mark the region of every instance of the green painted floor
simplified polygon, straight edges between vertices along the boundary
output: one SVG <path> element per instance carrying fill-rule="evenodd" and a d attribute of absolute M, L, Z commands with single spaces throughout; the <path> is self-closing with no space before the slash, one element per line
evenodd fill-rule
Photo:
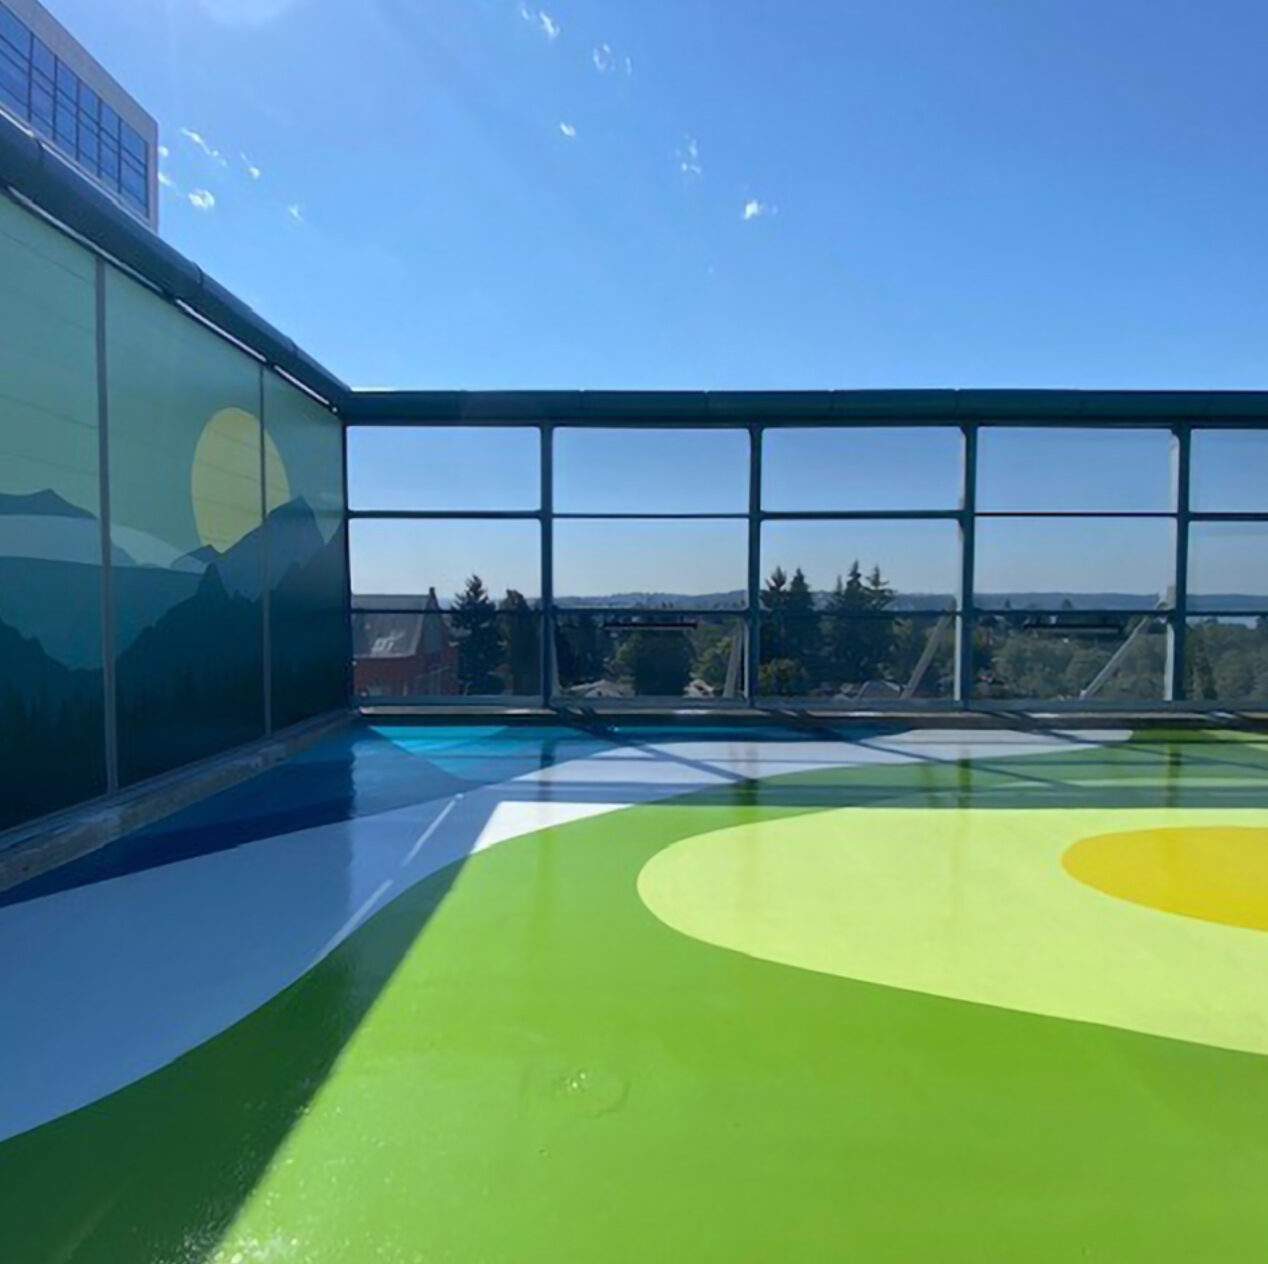
<path fill-rule="evenodd" d="M 126 1089 L 0 1146 L 0 1259 L 7 1264 L 245 1264 L 250 1261 L 494 1264 L 647 1261 L 915 1264 L 1227 1263 L 1261 1258 L 1268 1229 L 1268 1057 L 1223 1045 L 1259 1028 L 1268 982 L 1268 942 L 1261 932 L 1147 907 L 1091 888 L 1059 868 L 1067 843 L 1123 825 L 1268 825 L 1268 747 L 1252 740 L 1153 733 L 1135 741 L 1037 757 L 817 772 L 717 788 L 556 827 L 503 843 L 413 887 L 284 993 L 221 1035 Z M 992 863 L 1008 851 L 1035 855 L 1047 886 L 1087 902 L 1088 915 L 1029 915 L 1023 862 Z M 1224 970 L 1232 993 L 1213 1005 L 1227 1020 L 1208 1029 L 1200 1011 Z M 933 932 L 883 953 L 885 926 L 921 925 Z M 874 893 L 915 887 L 915 904 L 877 910 Z"/>

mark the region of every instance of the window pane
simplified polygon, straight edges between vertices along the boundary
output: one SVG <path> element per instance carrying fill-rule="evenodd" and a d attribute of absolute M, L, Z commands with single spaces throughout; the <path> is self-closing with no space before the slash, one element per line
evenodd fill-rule
<path fill-rule="evenodd" d="M 1191 458 L 1191 509 L 1200 512 L 1268 512 L 1268 431 L 1230 430 L 1195 430 L 1192 435 Z"/>
<path fill-rule="evenodd" d="M 984 427 L 979 434 L 977 504 L 982 511 L 1052 512 L 1164 512 L 1173 508 L 1172 435 L 1164 430 L 1029 428 Z"/>
<path fill-rule="evenodd" d="M 1258 617 L 1190 620 L 1186 642 L 1186 677 L 1189 697 L 1196 701 L 1247 702 L 1268 700 L 1268 618 Z"/>
<path fill-rule="evenodd" d="M 580 519 L 559 521 L 555 525 L 555 594 L 559 604 L 583 604 L 622 607 L 647 605 L 710 609 L 744 607 L 747 569 L 747 523 L 739 520 L 606 520 Z"/>
<path fill-rule="evenodd" d="M 541 686 L 541 615 L 522 601 L 504 598 L 500 602 L 471 603 L 467 608 L 443 613 L 438 607 L 407 612 L 356 613 L 353 617 L 354 677 L 356 695 L 362 700 L 423 699 L 454 697 L 540 698 Z"/>
<path fill-rule="evenodd" d="M 952 521 L 895 520 L 767 522 L 762 529 L 763 604 L 768 608 L 777 603 L 771 578 L 777 568 L 783 571 L 791 587 L 797 571 L 802 571 L 807 585 L 823 604 L 840 579 L 843 592 L 859 588 L 858 602 L 868 601 L 868 608 L 914 608 L 945 609 L 959 589 L 959 525 Z M 852 582 L 850 573 L 857 564 L 859 574 Z M 879 567 L 879 585 L 872 580 Z"/>
<path fill-rule="evenodd" d="M 962 504 L 963 440 L 959 429 L 940 427 L 911 427 L 903 428 L 798 428 L 766 430 L 763 439 L 763 508 L 773 511 L 832 510 L 956 509 Z"/>
<path fill-rule="evenodd" d="M 534 428 L 427 428 L 354 426 L 348 430 L 349 495 L 352 507 L 359 509 L 404 510 L 534 510 L 540 505 L 540 433 Z"/>
<path fill-rule="evenodd" d="M 510 589 L 533 601 L 540 596 L 540 531 L 536 522 L 496 522 L 461 520 L 388 520 L 354 520 L 351 525 L 352 589 L 355 603 L 374 596 L 411 597 L 424 601 L 433 590 L 441 607 L 449 608 L 459 600 L 471 576 L 478 576 L 491 597 L 500 601 Z"/>
<path fill-rule="evenodd" d="M 26 26 L 2 4 L 0 4 L 0 40 L 6 42 L 15 50 L 24 55 L 29 54 L 31 35 Z"/>
<path fill-rule="evenodd" d="M 117 143 L 120 123 L 119 117 L 113 109 L 103 101 L 101 107 L 101 125 L 103 133 Z"/>
<path fill-rule="evenodd" d="M 126 123 L 121 123 L 120 133 L 122 146 L 124 150 L 136 158 L 141 164 L 145 164 L 147 157 L 147 144 L 135 130 Z"/>
<path fill-rule="evenodd" d="M 1189 558 L 1189 604 L 1196 610 L 1229 610 L 1268 608 L 1268 523 L 1234 523 L 1193 523 L 1190 529 Z"/>
<path fill-rule="evenodd" d="M 34 67 L 51 81 L 55 75 L 56 61 L 50 49 L 41 40 L 35 38 L 32 45 L 32 59 Z"/>
<path fill-rule="evenodd" d="M 1174 583 L 1174 524 L 1168 519 L 979 519 L 977 526 L 976 573 L 976 604 L 982 608 L 1050 609 L 1073 608 L 1155 608 L 1164 597 L 1169 601 Z"/>
<path fill-rule="evenodd" d="M 833 615 L 762 617 L 760 697 L 803 697 L 873 706 L 902 701 L 953 697 L 957 618 L 947 613 L 874 618 Z"/>
<path fill-rule="evenodd" d="M 1164 698 L 1168 644 L 1166 619 L 1143 616 L 1080 616 L 1036 613 L 984 615 L 977 620 L 974 635 L 975 698 L 1004 700 L 1157 702 Z"/>
<path fill-rule="evenodd" d="M 559 512 L 582 513 L 744 513 L 749 505 L 749 437 L 745 431 L 624 429 L 599 430 L 566 428 L 556 431 L 554 443 L 555 509 Z"/>
<path fill-rule="evenodd" d="M 648 698 L 699 700 L 742 697 L 744 689 L 746 626 L 742 618 L 713 616 L 693 617 L 677 615 L 620 618 L 574 612 L 560 617 L 555 634 L 559 692 L 575 699 Z"/>

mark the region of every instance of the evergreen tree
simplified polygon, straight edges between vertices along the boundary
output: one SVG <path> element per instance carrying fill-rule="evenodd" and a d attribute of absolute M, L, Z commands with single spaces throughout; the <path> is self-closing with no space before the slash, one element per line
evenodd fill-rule
<path fill-rule="evenodd" d="M 517 696 L 526 696 L 538 693 L 540 689 L 540 639 L 538 618 L 522 594 L 510 588 L 502 603 L 500 621 L 502 634 L 506 647 L 506 660 L 510 692 Z"/>
<path fill-rule="evenodd" d="M 761 662 L 766 663 L 787 657 L 786 640 L 786 622 L 784 618 L 788 600 L 788 577 L 781 567 L 776 567 L 760 594 L 761 614 Z"/>
<path fill-rule="evenodd" d="M 503 660 L 503 645 L 496 607 L 479 576 L 473 574 L 467 581 L 463 592 L 456 597 L 451 615 L 451 620 L 459 642 L 459 678 L 464 694 L 491 695 L 503 692 L 504 682 L 496 672 Z"/>
<path fill-rule="evenodd" d="M 681 631 L 634 631 L 625 639 L 618 652 L 617 661 L 622 674 L 631 677 L 636 697 L 682 697 L 691 679 L 694 654 L 685 628 Z"/>
<path fill-rule="evenodd" d="M 782 656 L 799 663 L 805 676 L 811 683 L 819 681 L 822 667 L 822 630 L 816 609 L 814 595 L 801 568 L 797 568 L 784 595 L 783 615 L 784 631 Z"/>

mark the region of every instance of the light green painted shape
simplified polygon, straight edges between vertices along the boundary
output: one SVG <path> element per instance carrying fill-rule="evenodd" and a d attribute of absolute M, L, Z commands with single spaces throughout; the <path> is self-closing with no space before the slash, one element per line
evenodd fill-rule
<path fill-rule="evenodd" d="M 843 809 L 806 818 L 756 823 L 683 840 L 653 857 L 639 877 L 640 896 L 662 921 L 686 935 L 769 961 L 875 984 L 1268 1055 L 1268 936 L 1260 931 L 1186 918 L 1110 897 L 1073 879 L 1062 865 L 1063 853 L 1084 839 L 1115 832 L 1233 826 L 1268 828 L 1268 810 L 1067 809 L 1049 812 L 981 808 L 940 814 L 921 809 Z"/>

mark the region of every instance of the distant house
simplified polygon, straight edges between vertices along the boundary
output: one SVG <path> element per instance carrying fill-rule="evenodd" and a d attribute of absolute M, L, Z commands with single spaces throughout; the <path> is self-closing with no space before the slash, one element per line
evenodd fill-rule
<path fill-rule="evenodd" d="M 358 696 L 364 698 L 424 698 L 460 695 L 458 647 L 451 634 L 434 588 L 432 588 L 418 611 L 390 610 L 358 613 L 354 620 L 355 687 Z"/>

